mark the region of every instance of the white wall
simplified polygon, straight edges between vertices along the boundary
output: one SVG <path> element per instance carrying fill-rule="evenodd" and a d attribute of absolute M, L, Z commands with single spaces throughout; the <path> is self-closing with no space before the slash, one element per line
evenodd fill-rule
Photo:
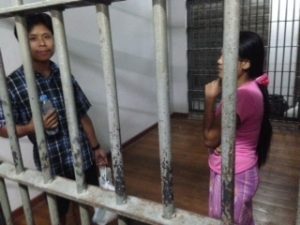
<path fill-rule="evenodd" d="M 113 41 L 120 112 L 121 134 L 123 143 L 142 131 L 157 122 L 156 77 L 155 70 L 152 13 L 152 1 L 128 0 L 126 1 L 112 4 L 110 11 Z M 72 72 L 78 81 L 93 105 L 89 113 L 94 123 L 97 135 L 102 145 L 109 151 L 108 123 L 107 119 L 106 102 L 100 52 L 98 31 L 94 6 L 85 8 L 69 9 L 65 11 L 64 16 Z M 171 86 L 170 94 L 173 101 L 172 107 L 174 112 L 187 112 L 186 50 L 185 25 L 185 11 L 184 0 L 171 0 L 169 15 L 172 20 L 170 28 L 170 64 Z M 13 35 L 13 19 L 0 19 L 0 26 L 1 37 L 0 43 L 7 75 L 21 64 L 18 44 Z M 27 167 L 34 168 L 32 160 L 32 146 L 25 137 L 21 142 L 22 154 Z M 8 188 L 9 194 L 13 210 L 21 204 L 17 193 L 17 186 L 9 184 Z M 9 145 L 7 139 L 0 139 L 0 145 L 3 149 L 0 153 L 0 159 L 10 160 L 9 153 Z M 9 6 L 10 0 L 1 0 L 0 7 Z M 34 0 L 28 0 L 24 3 L 37 2 Z M 32 197 L 39 193 L 33 192 Z"/>
<path fill-rule="evenodd" d="M 154 49 L 153 32 L 151 16 L 151 1 L 144 1 L 142 4 L 139 0 L 129 1 L 113 4 L 110 9 L 116 71 L 116 79 L 118 90 L 118 96 L 120 111 L 121 133 L 123 142 L 129 139 L 157 121 L 156 114 L 156 95 L 155 66 L 153 58 L 154 54 Z M 90 116 L 94 119 L 97 132 L 102 142 L 108 147 L 108 130 L 105 89 L 102 70 L 98 30 L 96 20 L 95 7 L 86 7 L 66 11 L 65 18 L 66 31 L 68 36 L 68 43 L 70 51 L 72 71 L 86 93 L 93 105 Z"/>
<path fill-rule="evenodd" d="M 182 0 L 170 0 L 169 3 L 169 9 L 170 49 L 169 61 L 171 65 L 171 69 L 170 72 L 172 76 L 172 91 L 171 95 L 173 111 L 174 112 L 188 113 L 188 95 L 187 66 L 187 46 L 186 23 L 186 19 L 187 15 L 186 8 L 186 1 Z"/>

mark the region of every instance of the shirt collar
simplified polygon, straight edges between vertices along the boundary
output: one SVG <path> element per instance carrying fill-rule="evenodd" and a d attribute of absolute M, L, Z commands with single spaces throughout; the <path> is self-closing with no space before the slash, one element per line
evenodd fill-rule
<path fill-rule="evenodd" d="M 59 75 L 59 70 L 58 66 L 54 62 L 50 60 L 50 65 L 51 73 L 49 77 L 54 76 L 54 77 L 58 77 Z M 35 76 L 40 77 L 44 77 L 39 73 L 34 71 Z M 24 75 L 25 73 L 23 64 L 19 69 L 21 70 Z"/>

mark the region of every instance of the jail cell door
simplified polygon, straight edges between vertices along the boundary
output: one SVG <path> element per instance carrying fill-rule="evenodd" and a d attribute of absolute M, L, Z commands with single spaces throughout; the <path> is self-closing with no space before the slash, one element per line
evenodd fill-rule
<path fill-rule="evenodd" d="M 205 84 L 212 80 L 217 78 L 217 61 L 221 52 L 223 37 L 223 1 L 219 0 L 187 0 L 187 26 L 188 48 L 187 52 L 188 58 L 188 88 L 189 112 L 192 113 L 203 112 L 204 108 L 204 88 Z M 266 43 L 268 43 L 269 38 L 269 1 L 263 0 L 241 0 L 241 30 L 247 30 L 254 31 L 261 35 Z"/>

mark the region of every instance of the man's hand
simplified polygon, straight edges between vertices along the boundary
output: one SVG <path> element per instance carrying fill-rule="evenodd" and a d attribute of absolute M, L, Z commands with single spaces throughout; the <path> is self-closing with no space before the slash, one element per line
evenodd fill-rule
<path fill-rule="evenodd" d="M 94 150 L 95 158 L 96 165 L 99 167 L 100 166 L 107 166 L 108 164 L 107 155 L 106 157 L 106 152 L 102 149 L 99 147 L 98 149 Z"/>
<path fill-rule="evenodd" d="M 51 129 L 49 130 L 54 129 L 58 127 L 58 112 L 57 114 L 56 110 L 52 110 L 47 113 L 47 114 L 43 116 L 43 121 L 44 127 L 46 130 Z"/>

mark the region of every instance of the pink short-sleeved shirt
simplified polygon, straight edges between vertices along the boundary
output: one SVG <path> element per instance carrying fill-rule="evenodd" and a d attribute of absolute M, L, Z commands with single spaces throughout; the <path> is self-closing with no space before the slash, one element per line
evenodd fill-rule
<path fill-rule="evenodd" d="M 237 93 L 237 99 L 236 112 L 240 120 L 239 126 L 236 132 L 236 150 L 235 173 L 239 173 L 251 168 L 256 165 L 257 161 L 256 149 L 260 131 L 263 114 L 263 96 L 256 82 L 252 81 L 245 84 L 238 88 Z M 215 154 L 212 150 L 212 152 L 209 156 L 209 165 L 211 169 L 217 173 L 221 174 L 221 155 Z M 221 115 L 221 104 L 217 108 L 216 113 L 217 117 Z"/>

